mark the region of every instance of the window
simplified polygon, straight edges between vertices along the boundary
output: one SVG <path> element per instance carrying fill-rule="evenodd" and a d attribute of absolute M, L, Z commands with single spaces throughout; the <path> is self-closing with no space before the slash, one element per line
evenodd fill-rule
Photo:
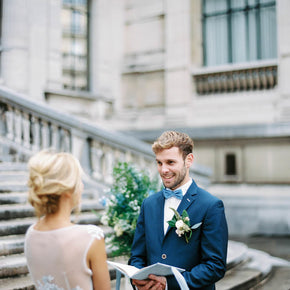
<path fill-rule="evenodd" d="M 3 13 L 2 15 L 3 11 L 3 2 L 4 1 L 0 0 L 0 78 L 2 74 L 1 70 L 2 64 L 1 66 L 2 53 L 3 49 L 2 44 L 2 29 Z"/>
<path fill-rule="evenodd" d="M 88 14 L 88 0 L 63 0 L 62 20 L 63 30 L 63 45 L 62 49 L 63 69 L 63 85 L 64 89 L 83 91 L 87 91 L 89 82 L 89 74 L 88 57 L 89 53 L 88 48 L 89 23 Z"/>
<path fill-rule="evenodd" d="M 203 0 L 203 44 L 204 66 L 212 66 L 230 63 L 246 62 L 265 59 L 272 59 L 277 57 L 276 7 L 275 1 L 271 0 Z"/>
<path fill-rule="evenodd" d="M 226 170 L 225 174 L 228 175 L 232 176 L 237 175 L 236 162 L 236 158 L 235 154 L 226 154 L 226 166 L 225 170 Z"/>

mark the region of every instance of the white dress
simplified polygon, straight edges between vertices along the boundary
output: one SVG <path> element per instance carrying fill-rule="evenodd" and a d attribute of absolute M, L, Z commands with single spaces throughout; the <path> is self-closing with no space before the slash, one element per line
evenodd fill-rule
<path fill-rule="evenodd" d="M 49 231 L 39 231 L 34 229 L 34 224 L 27 231 L 25 239 L 25 254 L 27 261 L 28 268 L 37 289 L 40 290 L 86 290 L 93 289 L 92 278 L 92 271 L 87 267 L 86 259 L 88 251 L 94 239 L 100 239 L 104 237 L 103 230 L 94 225 L 74 225 L 67 227 Z"/>

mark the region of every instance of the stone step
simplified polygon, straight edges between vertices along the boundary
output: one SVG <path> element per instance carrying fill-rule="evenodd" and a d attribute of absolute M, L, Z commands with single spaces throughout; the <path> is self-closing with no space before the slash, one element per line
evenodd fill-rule
<path fill-rule="evenodd" d="M 0 256 L 10 255 L 14 254 L 18 254 L 23 253 L 24 247 L 24 235 L 15 235 L 11 236 L 8 236 L 0 237 Z"/>
<path fill-rule="evenodd" d="M 8 255 L 4 256 L 0 256 L 0 278 L 5 278 L 24 275 L 28 273 L 26 265 L 26 260 L 24 254 L 24 241 L 25 235 L 20 235 L 18 236 L 14 236 L 9 240 L 6 236 L 4 239 L 0 239 L 0 249 Z M 110 227 L 101 226 L 103 230 L 105 235 L 111 234 L 112 230 Z M 107 253 L 109 257 L 109 254 L 107 249 Z M 1 279 L 0 282 L 1 284 Z"/>
<path fill-rule="evenodd" d="M 233 241 L 229 241 L 228 244 L 227 264 L 227 271 L 239 265 L 248 260 L 248 249 L 247 245 L 242 243 Z"/>
<path fill-rule="evenodd" d="M 35 215 L 34 209 L 31 205 L 27 203 L 28 204 L 16 204 L 0 205 L 0 220 L 7 220 L 21 218 L 30 217 L 34 217 Z M 83 200 L 81 206 L 81 211 L 87 212 L 88 211 L 93 211 L 91 210 L 98 211 L 103 209 L 103 208 L 98 201 L 92 200 Z"/>
<path fill-rule="evenodd" d="M 30 217 L 26 218 L 22 218 L 11 220 L 0 221 L 0 236 L 5 236 L 14 235 L 25 234 L 26 231 L 29 226 L 36 221 L 36 217 Z M 96 213 L 90 212 L 85 212 L 76 216 L 75 214 L 72 219 L 78 221 L 78 223 L 83 224 L 100 224 L 100 217 L 95 214 Z"/>
<path fill-rule="evenodd" d="M 22 171 L 27 172 L 28 169 L 27 164 L 28 163 L 14 162 L 0 162 L 0 173 L 4 171 L 4 172 L 9 171 L 11 172 L 16 171 Z"/>
<path fill-rule="evenodd" d="M 0 185 L 0 196 L 1 194 L 1 193 L 16 192 L 28 192 L 28 187 L 23 182 L 19 181 L 14 181 L 13 184 L 10 182 L 1 182 Z"/>
<path fill-rule="evenodd" d="M 35 287 L 33 282 L 29 274 L 25 275 L 22 275 L 11 278 L 0 279 L 0 289 L 11 290 L 16 290 L 14 289 L 21 290 L 35 290 Z M 111 285 L 111 289 L 115 289 L 116 285 L 115 275 L 115 271 L 111 269 L 110 268 Z M 122 280 L 121 289 L 125 289 L 124 286 L 127 290 L 128 288 L 124 284 Z"/>
<path fill-rule="evenodd" d="M 35 288 L 34 284 L 31 278 L 29 273 L 25 274 L 24 274 L 2 279 L 0 277 L 0 289 L 11 290 L 16 290 L 14 289 L 21 290 L 34 290 Z M 110 268 L 109 270 L 111 279 L 111 289 L 115 289 L 115 282 L 116 274 L 114 269 Z M 123 289 L 125 288 L 120 288 Z"/>
<path fill-rule="evenodd" d="M 5 180 L 0 182 L 0 195 L 4 193 L 21 192 L 28 192 L 28 187 L 26 184 L 27 180 L 15 180 L 10 181 Z M 98 184 L 96 188 L 91 187 L 91 185 L 84 182 L 85 189 L 84 190 L 84 194 L 89 197 L 92 198 L 96 198 L 94 197 L 99 196 L 99 193 L 104 191 L 107 188 L 101 187 Z"/>
<path fill-rule="evenodd" d="M 23 275 L 21 276 L 17 276 L 12 278 L 8 278 L 0 279 L 0 289 L 11 290 L 31 290 L 35 290 L 35 287 L 29 275 Z"/>
<path fill-rule="evenodd" d="M 20 255 L 12 255 L 0 257 L 0 278 L 4 278 L 16 276 L 26 274 L 28 273 L 28 269 L 26 263 L 26 259 L 24 255 L 22 254 L 18 254 Z"/>
<path fill-rule="evenodd" d="M 0 208 L 0 220 L 6 220 L 22 218 L 31 217 L 35 216 L 33 207 L 31 205 L 27 204 L 15 204 L 17 205 L 11 204 L 13 205 L 1 205 Z"/>
<path fill-rule="evenodd" d="M 15 235 L 5 236 L 0 237 L 0 256 L 6 256 L 16 254 L 20 254 L 24 252 L 24 241 L 25 237 L 24 233 L 19 235 Z M 114 230 L 110 227 L 104 226 L 103 225 L 99 225 L 103 230 L 105 234 L 105 235 L 109 235 Z M 110 256 L 111 252 L 111 251 L 108 247 L 107 250 L 107 255 Z"/>
<path fill-rule="evenodd" d="M 268 276 L 271 271 L 273 266 L 278 265 L 284 265 L 290 262 L 275 258 L 263 252 L 251 249 L 241 243 L 238 243 L 230 241 L 229 245 L 228 268 L 225 277 L 216 284 L 216 290 L 230 290 L 249 289 L 257 285 Z M 4 277 L 0 281 L 0 285 L 3 285 L 3 289 L 34 289 L 32 288 L 26 288 L 33 285 L 28 275 L 23 277 L 23 274 L 27 271 L 24 255 L 12 255 L 6 261 L 4 258 L 0 259 L 0 265 L 4 264 L 6 268 L 1 270 L 1 265 L 0 268 L 0 277 Z M 115 272 L 111 267 L 110 270 L 111 279 L 115 279 Z M 6 274 L 10 274 L 10 278 L 7 278 Z M 125 263 L 128 261 L 122 260 L 121 262 Z M 112 287 L 114 287 L 114 281 L 112 281 Z M 123 280 L 122 284 L 124 284 L 124 278 Z"/>
<path fill-rule="evenodd" d="M 0 279 L 0 289 L 11 290 L 35 290 L 35 287 L 29 274 L 28 275 L 24 275 L 16 276 L 12 278 L 8 278 Z"/>
<path fill-rule="evenodd" d="M 17 192 L 1 193 L 0 196 L 0 205 L 9 204 L 23 204 L 27 202 L 28 195 L 27 191 L 23 191 L 21 192 Z"/>
<path fill-rule="evenodd" d="M 271 273 L 274 267 L 281 266 L 285 266 L 290 267 L 290 262 L 286 261 L 282 259 L 270 256 L 268 253 L 261 251 L 253 249 L 248 249 L 244 258 L 245 263 L 239 263 L 234 267 L 227 271 L 225 277 L 216 284 L 216 290 L 237 290 L 252 289 L 266 280 Z"/>
<path fill-rule="evenodd" d="M 6 204 L 23 204 L 27 203 L 28 197 L 28 191 L 26 190 L 18 192 L 17 191 L 5 192 L 0 192 L 0 206 Z M 86 200 L 94 200 L 94 202 L 96 202 L 96 198 L 95 200 L 96 194 L 94 190 L 94 189 L 89 188 L 85 188 L 82 195 L 82 202 L 84 202 Z"/>
<path fill-rule="evenodd" d="M 27 182 L 28 178 L 28 172 L 24 171 L 0 171 L 0 183 L 5 182 L 13 182 L 15 181 L 20 182 L 20 181 L 25 184 Z"/>

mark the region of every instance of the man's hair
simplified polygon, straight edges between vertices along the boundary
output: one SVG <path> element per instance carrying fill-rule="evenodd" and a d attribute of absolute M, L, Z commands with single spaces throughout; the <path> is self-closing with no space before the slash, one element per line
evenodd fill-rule
<path fill-rule="evenodd" d="M 188 154 L 192 153 L 193 148 L 194 144 L 193 140 L 186 134 L 184 133 L 173 131 L 166 131 L 152 144 L 152 149 L 155 154 L 160 152 L 165 149 L 169 149 L 173 147 L 178 147 L 183 156 L 184 160 Z"/>

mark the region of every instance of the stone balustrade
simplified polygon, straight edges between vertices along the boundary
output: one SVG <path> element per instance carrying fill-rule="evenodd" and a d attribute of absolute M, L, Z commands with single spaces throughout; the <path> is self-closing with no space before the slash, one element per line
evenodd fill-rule
<path fill-rule="evenodd" d="M 131 137 L 122 135 L 115 132 L 110 132 L 84 122 L 72 116 L 54 110 L 45 104 L 30 101 L 23 96 L 10 91 L 4 87 L 0 87 L 0 145 L 2 158 L 12 155 L 15 161 L 26 161 L 33 153 L 46 148 L 53 148 L 58 151 L 64 151 L 73 153 L 80 161 L 86 172 L 96 180 L 106 184 L 110 184 L 112 180 L 112 170 L 116 162 L 123 161 L 132 162 L 141 169 L 150 169 L 155 167 L 153 155 L 150 145 Z"/>
<path fill-rule="evenodd" d="M 105 130 L 89 123 L 87 123 L 73 116 L 55 110 L 44 103 L 33 102 L 21 95 L 0 86 L 0 161 L 4 158 L 13 156 L 13 161 L 25 161 L 34 153 L 42 149 L 53 148 L 58 151 L 63 151 L 70 152 L 79 159 L 86 173 L 95 180 L 106 185 L 110 185 L 112 181 L 112 169 L 117 162 L 132 162 L 140 169 L 146 169 L 150 174 L 154 175 L 157 173 L 154 156 L 150 145 L 135 138 L 112 131 Z M 196 164 L 192 169 L 192 174 L 200 183 L 207 184 L 209 180 L 210 171 L 203 167 Z"/>
<path fill-rule="evenodd" d="M 220 93 L 228 93 L 246 91 L 260 90 L 273 89 L 277 84 L 277 63 L 268 61 L 270 62 L 253 63 L 252 65 L 237 65 L 221 66 L 210 68 L 204 68 L 198 71 L 196 69 L 193 73 L 197 95 L 204 95 Z"/>

